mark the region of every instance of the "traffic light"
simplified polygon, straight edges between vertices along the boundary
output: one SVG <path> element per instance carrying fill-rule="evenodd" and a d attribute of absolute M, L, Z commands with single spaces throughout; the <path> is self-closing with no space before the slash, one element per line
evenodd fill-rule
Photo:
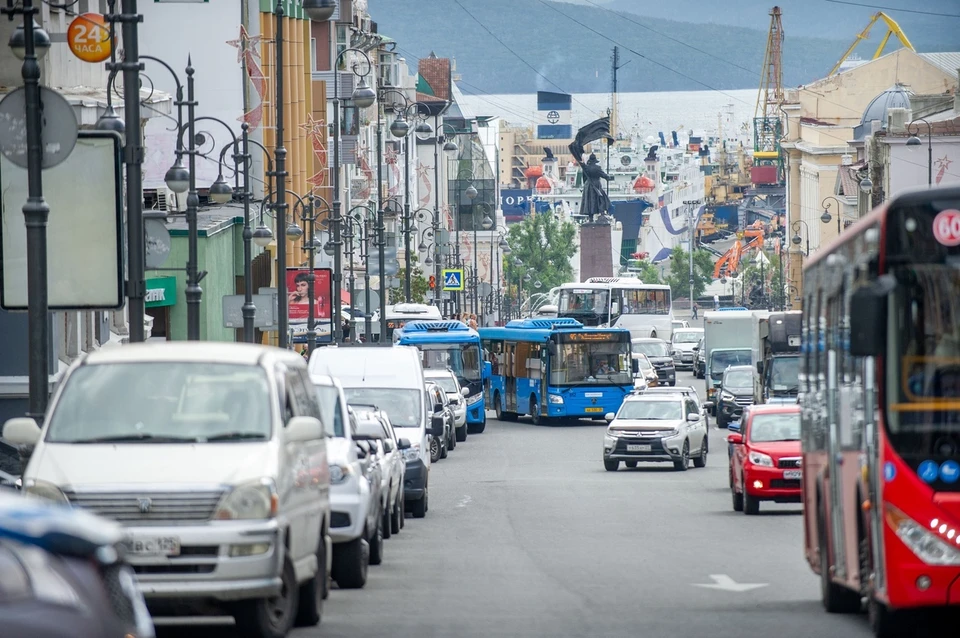
<path fill-rule="evenodd" d="M 429 287 L 431 290 L 436 288 L 436 278 L 434 275 L 430 275 L 429 280 Z"/>

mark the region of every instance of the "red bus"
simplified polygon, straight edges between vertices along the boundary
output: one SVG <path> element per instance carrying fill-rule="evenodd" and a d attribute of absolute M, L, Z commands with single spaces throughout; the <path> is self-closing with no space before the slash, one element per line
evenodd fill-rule
<path fill-rule="evenodd" d="M 877 637 L 899 635 L 905 625 L 934 613 L 960 619 L 960 221 L 960 188 L 939 188 L 905 193 L 880 206 L 806 261 L 803 273 L 803 314 L 800 388 L 803 458 L 802 492 L 804 505 L 805 555 L 814 572 L 820 575 L 823 605 L 831 613 L 857 613 L 865 602 L 868 619 Z"/>

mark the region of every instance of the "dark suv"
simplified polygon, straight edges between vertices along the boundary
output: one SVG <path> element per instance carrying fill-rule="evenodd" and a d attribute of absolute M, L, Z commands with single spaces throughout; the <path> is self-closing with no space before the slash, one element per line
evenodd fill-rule
<path fill-rule="evenodd" d="M 718 427 L 724 428 L 732 421 L 739 421 L 744 408 L 754 403 L 754 379 L 755 369 L 749 365 L 738 365 L 729 367 L 724 371 L 718 395 L 716 413 Z"/>
<path fill-rule="evenodd" d="M 676 370 L 674 360 L 671 354 L 671 349 L 668 343 L 658 338 L 633 338 L 632 343 L 632 350 L 646 355 L 653 365 L 657 373 L 659 384 L 674 386 L 676 382 Z"/>

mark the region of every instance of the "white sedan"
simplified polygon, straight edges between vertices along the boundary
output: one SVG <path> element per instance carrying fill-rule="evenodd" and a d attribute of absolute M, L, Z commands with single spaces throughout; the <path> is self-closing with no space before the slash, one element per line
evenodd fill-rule
<path fill-rule="evenodd" d="M 467 437 L 467 427 L 466 423 L 467 407 L 466 399 L 463 395 L 463 390 L 456 376 L 452 371 L 436 370 L 424 370 L 425 379 L 438 384 L 446 394 L 455 418 L 456 442 L 464 442 Z"/>

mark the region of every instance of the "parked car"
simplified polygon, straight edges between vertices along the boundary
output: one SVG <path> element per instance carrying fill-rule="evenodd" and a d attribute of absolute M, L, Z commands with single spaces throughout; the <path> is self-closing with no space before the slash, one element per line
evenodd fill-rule
<path fill-rule="evenodd" d="M 439 385 L 446 394 L 448 398 L 449 405 L 453 412 L 455 420 L 455 438 L 456 442 L 466 441 L 468 434 L 468 430 L 466 422 L 467 410 L 466 401 L 463 396 L 461 386 L 456 376 L 452 371 L 434 370 L 424 370 L 425 378 Z"/>
<path fill-rule="evenodd" d="M 694 348 L 693 347 L 694 354 L 693 373 L 696 378 L 703 379 L 705 375 L 705 359 L 704 340 L 702 336 Z"/>
<path fill-rule="evenodd" d="M 609 424 L 603 441 L 603 460 L 606 471 L 617 471 L 622 460 L 628 468 L 635 468 L 639 462 L 672 462 L 676 470 L 685 472 L 691 458 L 697 468 L 705 467 L 708 453 L 708 441 L 706 424 L 702 411 L 693 399 L 679 395 L 663 395 L 631 394 L 626 396 L 617 414 L 609 413 L 605 416 Z"/>
<path fill-rule="evenodd" d="M 660 385 L 676 385 L 676 368 L 667 342 L 661 339 L 644 337 L 632 339 L 632 350 L 646 355 L 655 368 Z"/>
<path fill-rule="evenodd" d="M 370 550 L 369 565 L 378 565 L 382 563 L 384 538 L 382 523 L 382 515 L 384 499 L 383 492 L 383 470 L 382 459 L 375 441 L 359 434 L 360 420 L 357 411 L 368 410 L 371 406 L 361 406 L 351 405 L 350 410 L 354 441 L 361 467 L 361 475 L 367 483 L 370 499 L 369 506 L 363 532 Z"/>
<path fill-rule="evenodd" d="M 399 532 L 400 523 L 399 518 L 403 512 L 403 490 L 405 466 L 402 456 L 404 451 L 410 447 L 409 441 L 403 438 L 397 439 L 386 413 L 378 408 L 358 408 L 356 438 L 368 441 L 376 446 L 381 468 L 382 526 L 384 538 L 390 538 L 394 529 Z"/>
<path fill-rule="evenodd" d="M 343 589 L 357 589 L 365 586 L 370 562 L 370 522 L 377 511 L 379 501 L 373 501 L 377 494 L 371 491 L 368 481 L 364 475 L 364 463 L 360 456 L 362 452 L 353 437 L 356 429 L 356 417 L 349 408 L 340 382 L 327 375 L 314 374 L 311 378 L 320 399 L 324 425 L 330 437 L 327 442 L 327 455 L 330 472 L 330 536 L 332 543 L 331 577 Z"/>
<path fill-rule="evenodd" d="M 408 439 L 412 446 L 403 452 L 406 463 L 404 492 L 405 508 L 416 518 L 424 518 L 429 508 L 429 470 L 431 464 L 428 433 L 435 433 L 438 437 L 444 432 L 441 421 L 433 431 L 432 408 L 428 403 L 420 352 L 412 346 L 399 346 L 385 347 L 367 344 L 355 344 L 351 346 L 332 346 L 315 349 L 309 364 L 311 374 L 326 374 L 337 378 L 343 386 L 348 402 L 379 404 L 388 414 L 397 435 Z"/>
<path fill-rule="evenodd" d="M 676 368 L 693 370 L 695 355 L 694 349 L 703 336 L 704 330 L 701 328 L 683 328 L 674 330 L 671 337 L 671 353 Z"/>
<path fill-rule="evenodd" d="M 437 425 L 442 421 L 443 427 L 441 435 L 432 437 L 430 444 L 431 461 L 435 462 L 448 456 L 448 451 L 452 451 L 456 447 L 455 426 L 455 419 L 453 411 L 449 405 L 447 395 L 440 386 L 429 380 L 425 385 L 428 398 L 433 406 L 433 414 L 432 418 Z"/>
<path fill-rule="evenodd" d="M 772 501 L 782 503 L 801 503 L 802 462 L 800 434 L 800 416 L 799 405 L 757 405 L 751 407 L 746 418 L 739 424 L 731 423 L 728 439 L 734 450 L 729 463 L 730 483 L 733 509 L 751 515 L 758 515 L 761 501 Z"/>
<path fill-rule="evenodd" d="M 37 499 L 27 499 L 12 489 L 0 487 L 0 635 L 40 638 L 154 638 L 154 628 L 142 594 L 137 587 L 135 574 L 124 558 L 124 530 L 120 525 L 80 510 L 62 507 Z"/>
<path fill-rule="evenodd" d="M 671 330 L 675 331 L 684 329 L 689 328 L 689 322 L 685 320 L 673 320 L 671 323 Z"/>
<path fill-rule="evenodd" d="M 744 407 L 754 403 L 754 377 L 755 371 L 753 367 L 749 365 L 728 366 L 724 371 L 717 399 L 717 426 L 725 429 L 730 422 L 739 420 Z"/>
<path fill-rule="evenodd" d="M 638 352 L 632 352 L 632 358 L 638 362 L 638 372 L 635 373 L 635 386 L 637 388 L 636 381 L 643 380 L 643 388 L 651 388 L 659 385 L 659 381 L 657 373 L 653 365 L 647 356 Z"/>
<path fill-rule="evenodd" d="M 160 614 L 229 613 L 243 635 L 273 638 L 284 636 L 293 626 L 318 624 L 329 561 L 329 473 L 321 411 L 302 357 L 292 351 L 257 345 L 207 342 L 171 342 L 100 350 L 83 356 L 69 368 L 52 399 L 42 429 L 30 418 L 15 418 L 6 422 L 3 436 L 11 443 L 35 446 L 22 478 L 26 495 L 83 508 L 121 523 L 129 540 L 129 559 L 151 611 Z"/>

